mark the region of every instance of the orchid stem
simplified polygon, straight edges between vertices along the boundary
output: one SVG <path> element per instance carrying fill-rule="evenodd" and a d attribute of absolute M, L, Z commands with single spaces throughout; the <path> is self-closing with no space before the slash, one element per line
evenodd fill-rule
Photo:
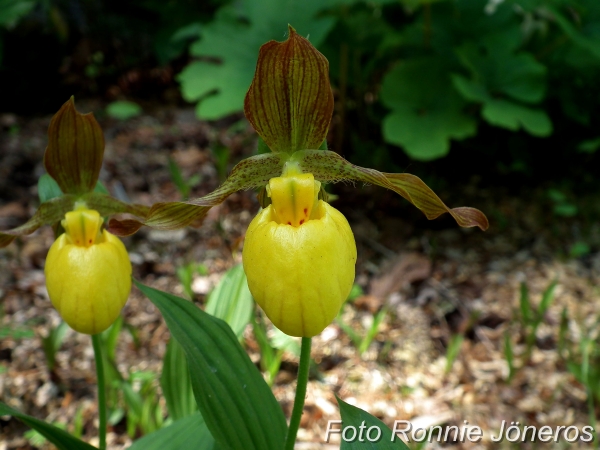
<path fill-rule="evenodd" d="M 293 450 L 295 443 L 305 402 L 310 363 L 311 344 L 312 338 L 302 337 L 301 352 L 298 372 L 296 392 L 293 409 L 286 438 L 285 450 Z"/>
<path fill-rule="evenodd" d="M 105 376 L 103 360 L 101 334 L 95 334 L 91 336 L 94 352 L 97 377 L 98 401 L 99 427 L 99 450 L 106 450 L 107 419 L 106 396 Z"/>

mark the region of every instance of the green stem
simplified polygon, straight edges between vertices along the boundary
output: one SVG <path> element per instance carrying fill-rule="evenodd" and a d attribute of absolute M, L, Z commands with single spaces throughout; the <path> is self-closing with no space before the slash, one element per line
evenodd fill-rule
<path fill-rule="evenodd" d="M 91 335 L 94 352 L 97 377 L 98 397 L 99 429 L 99 450 L 106 450 L 106 445 L 107 419 L 106 396 L 106 392 L 104 368 L 102 352 L 102 348 L 101 335 L 99 334 Z"/>
<path fill-rule="evenodd" d="M 297 434 L 299 427 L 304 405 L 306 394 L 310 364 L 311 338 L 302 337 L 301 351 L 294 404 L 286 439 L 285 450 L 293 450 L 295 443 Z"/>

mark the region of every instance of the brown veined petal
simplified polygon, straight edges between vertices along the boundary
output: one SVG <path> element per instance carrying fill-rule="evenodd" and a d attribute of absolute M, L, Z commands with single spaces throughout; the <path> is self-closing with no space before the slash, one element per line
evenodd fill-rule
<path fill-rule="evenodd" d="M 329 62 L 308 40 L 297 34 L 290 25 L 288 40 L 283 42 L 269 41 L 260 48 L 255 75 L 244 102 L 244 113 L 259 135 L 274 152 L 290 152 L 310 148 L 318 148 L 325 139 L 333 111 L 333 96 L 329 81 Z"/>
<path fill-rule="evenodd" d="M 285 161 L 285 155 L 273 153 L 254 156 L 243 160 L 235 166 L 230 175 L 222 185 L 214 191 L 203 197 L 183 202 L 167 202 L 154 204 L 143 222 L 130 219 L 124 220 L 111 219 L 108 226 L 110 232 L 120 236 L 124 236 L 135 233 L 143 225 L 158 229 L 169 230 L 181 228 L 191 225 L 198 226 L 211 208 L 221 203 L 230 195 L 239 190 L 244 190 L 264 186 L 269 179 L 280 175 Z"/>
<path fill-rule="evenodd" d="M 488 218 L 482 212 L 474 208 L 466 207 L 448 208 L 436 194 L 418 177 L 410 174 L 401 174 L 383 173 L 373 169 L 360 167 L 352 164 L 336 153 L 330 151 L 310 150 L 305 150 L 294 153 L 289 160 L 298 162 L 303 171 L 313 173 L 316 179 L 325 182 L 335 182 L 345 180 L 350 180 L 373 184 L 392 190 L 400 195 L 410 202 L 424 213 L 429 220 L 434 219 L 444 213 L 450 213 L 460 227 L 472 227 L 476 226 L 485 231 L 489 226 Z"/>
<path fill-rule="evenodd" d="M 84 114 L 79 113 L 75 108 L 73 97 L 71 97 L 52 118 L 48 131 L 48 144 L 44 157 L 44 165 L 48 174 L 58 183 L 63 193 L 80 195 L 92 191 L 96 184 L 102 164 L 104 151 L 104 139 L 102 131 L 92 113 Z"/>

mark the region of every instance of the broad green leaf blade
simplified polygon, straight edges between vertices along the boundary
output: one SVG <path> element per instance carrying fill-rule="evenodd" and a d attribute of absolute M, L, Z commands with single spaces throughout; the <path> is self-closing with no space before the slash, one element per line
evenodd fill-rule
<path fill-rule="evenodd" d="M 174 420 L 178 420 L 190 416 L 197 411 L 197 405 L 193 393 L 188 365 L 183 348 L 176 339 L 171 338 L 168 343 L 163 362 L 163 366 L 160 383 L 167 405 L 169 416 Z"/>
<path fill-rule="evenodd" d="M 246 276 L 242 265 L 239 264 L 228 270 L 219 283 L 211 293 L 206 304 L 206 312 L 218 318 L 225 320 L 230 326 L 238 339 L 242 337 L 245 327 L 249 323 L 254 307 L 254 301 L 248 287 Z"/>
<path fill-rule="evenodd" d="M 138 287 L 160 310 L 172 334 L 180 343 L 186 353 L 194 392 L 198 406 L 210 432 L 219 444 L 234 450 L 280 450 L 284 444 L 286 429 L 286 422 L 281 408 L 261 375 L 249 358 L 228 325 L 223 321 L 204 312 L 190 302 L 172 295 L 148 287 L 136 282 Z"/>
<path fill-rule="evenodd" d="M 284 155 L 272 153 L 253 156 L 243 160 L 234 167 L 229 177 L 218 189 L 203 197 L 183 202 L 158 203 L 153 205 L 144 221 L 111 219 L 108 225 L 109 231 L 117 235 L 124 236 L 134 233 L 143 225 L 166 230 L 178 229 L 190 225 L 199 225 L 211 208 L 223 202 L 228 196 L 237 191 L 259 187 L 265 185 L 271 177 L 280 176 L 284 162 Z"/>
<path fill-rule="evenodd" d="M 0 403 L 0 416 L 9 415 L 18 419 L 45 437 L 50 442 L 56 446 L 60 450 L 93 450 L 97 448 L 86 443 L 64 431 L 46 422 L 22 413 L 1 402 Z"/>
<path fill-rule="evenodd" d="M 323 182 L 335 182 L 345 180 L 350 180 L 373 184 L 389 189 L 397 193 L 410 202 L 424 213 L 429 220 L 435 219 L 442 214 L 449 212 L 461 227 L 471 227 L 476 226 L 485 231 L 489 225 L 487 218 L 482 212 L 474 208 L 466 207 L 448 208 L 436 194 L 418 177 L 410 174 L 399 174 L 383 173 L 369 168 L 365 168 L 351 164 L 339 155 L 331 151 L 305 150 L 294 153 L 289 160 L 298 162 L 303 171 L 313 173 L 315 178 Z"/>
<path fill-rule="evenodd" d="M 528 132 L 534 136 L 545 137 L 551 135 L 553 130 L 552 122 L 544 110 L 524 106 L 502 99 L 494 99 L 484 104 L 482 111 L 482 115 L 488 123 L 515 131 L 522 127 Z"/>
<path fill-rule="evenodd" d="M 479 83 L 471 80 L 469 80 L 461 75 L 456 74 L 452 74 L 451 78 L 453 85 L 464 98 L 469 101 L 480 102 L 485 102 L 489 100 L 490 96 L 485 87 Z"/>
<path fill-rule="evenodd" d="M 393 111 L 383 119 L 382 129 L 385 140 L 395 145 L 401 146 L 410 157 L 421 160 L 431 160 L 445 156 L 449 152 L 451 139 L 461 140 L 474 135 L 476 131 L 476 120 L 463 112 L 466 103 L 454 88 L 448 76 L 440 75 L 446 73 L 450 70 L 441 59 L 431 58 L 421 58 L 398 64 L 384 78 L 380 96 L 384 104 Z"/>
<path fill-rule="evenodd" d="M 216 450 L 217 446 L 202 417 L 199 413 L 175 421 L 170 425 L 155 432 L 147 435 L 135 441 L 127 450 L 152 450 L 181 449 Z"/>
<path fill-rule="evenodd" d="M 261 47 L 254 77 L 245 99 L 244 106 L 245 115 L 258 133 L 273 152 L 292 152 L 303 149 L 318 148 L 326 137 L 333 110 L 333 95 L 329 81 L 329 64 L 326 58 L 306 39 L 298 35 L 290 25 L 288 40 L 283 42 L 269 41 Z"/>
<path fill-rule="evenodd" d="M 397 436 L 392 442 L 392 430 L 386 426 L 383 422 L 362 409 L 356 407 L 346 403 L 336 396 L 337 401 L 339 405 L 343 428 L 351 426 L 355 428 L 357 432 L 355 439 L 346 441 L 342 438 L 340 450 L 364 450 L 368 449 L 377 450 L 410 450 Z M 363 423 L 365 428 L 360 441 L 359 428 Z M 345 435 L 349 438 L 352 436 L 352 430 Z M 378 439 L 375 437 L 380 434 Z"/>
<path fill-rule="evenodd" d="M 44 165 L 48 173 L 57 183 L 64 193 L 80 195 L 93 190 L 96 184 L 102 164 L 104 149 L 104 139 L 102 131 L 92 113 L 82 114 L 76 111 L 72 96 L 52 118 L 48 131 L 48 144 L 44 157 Z"/>
<path fill-rule="evenodd" d="M 63 219 L 66 213 L 72 210 L 76 201 L 76 197 L 72 195 L 64 195 L 48 201 L 40 205 L 34 216 L 21 226 L 8 230 L 0 232 L 0 248 L 4 247 L 11 243 L 17 236 L 21 236 L 31 234 L 40 227 L 44 225 L 51 225 Z"/>

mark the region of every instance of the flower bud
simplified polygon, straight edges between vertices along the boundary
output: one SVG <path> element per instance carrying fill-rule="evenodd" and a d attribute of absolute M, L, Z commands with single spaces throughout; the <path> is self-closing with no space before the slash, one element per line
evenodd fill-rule
<path fill-rule="evenodd" d="M 337 210 L 322 200 L 318 200 L 320 185 L 311 174 L 295 174 L 270 179 L 266 190 L 273 203 L 258 213 L 248 228 L 243 251 L 243 263 L 251 293 L 273 323 L 287 335 L 309 337 L 319 334 L 335 317 L 350 291 L 355 277 L 356 248 L 353 234 L 345 217 Z"/>
<path fill-rule="evenodd" d="M 59 236 L 52 245 L 47 256 L 45 267 L 46 283 L 49 296 L 53 305 L 66 323 L 76 331 L 87 334 L 96 334 L 105 330 L 116 320 L 127 300 L 131 287 L 131 264 L 125 247 L 119 239 L 101 227 L 103 221 L 98 212 L 80 206 L 74 211 L 68 212 L 62 222 L 65 233 Z"/>

